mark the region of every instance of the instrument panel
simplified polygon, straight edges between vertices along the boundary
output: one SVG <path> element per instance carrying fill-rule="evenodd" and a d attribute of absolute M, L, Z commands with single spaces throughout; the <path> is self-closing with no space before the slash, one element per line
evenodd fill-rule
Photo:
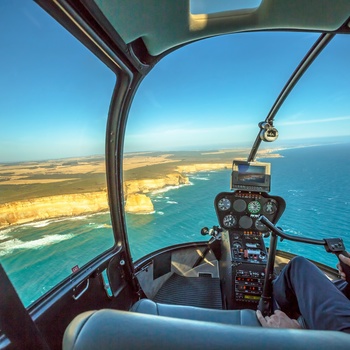
<path fill-rule="evenodd" d="M 232 231 L 242 230 L 245 231 L 250 230 L 254 232 L 265 232 L 269 229 L 259 221 L 257 219 L 262 215 L 266 216 L 271 222 L 275 223 L 282 214 L 285 208 L 285 202 L 281 197 L 271 196 L 264 192 L 260 192 L 235 191 L 233 192 L 224 192 L 217 195 L 215 199 L 215 208 L 220 226 L 225 229 Z"/>
<path fill-rule="evenodd" d="M 271 222 L 275 224 L 281 216 L 285 209 L 285 201 L 280 197 L 272 196 L 265 192 L 256 192 L 237 190 L 236 191 L 219 193 L 216 197 L 214 203 L 219 224 L 223 230 L 221 234 L 221 258 L 219 264 L 226 304 L 227 309 L 239 309 L 246 308 L 255 309 L 263 290 L 267 260 L 267 251 L 264 242 L 264 233 L 270 230 L 257 219 L 262 215 L 266 216 Z"/>

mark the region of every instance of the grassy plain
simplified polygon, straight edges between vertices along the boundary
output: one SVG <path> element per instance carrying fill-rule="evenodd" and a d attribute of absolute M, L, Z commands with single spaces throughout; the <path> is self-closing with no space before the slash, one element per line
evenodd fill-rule
<path fill-rule="evenodd" d="M 12 163 L 0 164 L 0 204 L 10 202 L 64 194 L 73 194 L 100 191 L 106 189 L 104 157 L 85 157 L 83 158 L 76 158 L 53 160 L 34 162 Z"/>
<path fill-rule="evenodd" d="M 141 154 L 126 154 L 124 161 L 124 180 L 137 180 L 149 178 L 160 178 L 166 174 L 175 171 L 178 166 L 181 166 L 206 163 L 211 164 L 225 163 L 230 164 L 234 158 L 247 157 L 249 150 L 247 149 L 242 149 L 240 150 L 206 151 L 207 152 L 197 151 L 190 151 L 174 152 L 165 154 L 158 152 L 143 154 L 142 155 L 143 157 L 147 156 L 149 161 L 147 164 L 139 164 L 139 166 L 134 168 L 127 165 L 133 157 L 141 156 Z M 156 161 L 162 158 L 162 161 Z"/>
<path fill-rule="evenodd" d="M 6 163 L 0 164 L 0 204 L 11 202 L 65 194 L 75 194 L 102 191 L 106 190 L 105 160 L 103 156 L 92 156 L 88 157 L 17 163 Z M 153 152 L 133 153 L 125 154 L 123 164 L 125 181 L 133 180 L 162 178 L 167 174 L 174 172 L 180 166 L 199 164 L 230 164 L 234 158 L 246 158 L 249 152 L 248 148 L 236 150 L 209 151 L 173 152 L 169 153 Z M 265 150 L 263 155 L 273 156 L 270 150 Z"/>

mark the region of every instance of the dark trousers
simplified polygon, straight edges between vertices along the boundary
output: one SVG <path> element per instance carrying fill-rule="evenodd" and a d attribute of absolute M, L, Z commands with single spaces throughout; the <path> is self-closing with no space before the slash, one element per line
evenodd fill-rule
<path fill-rule="evenodd" d="M 350 333 L 350 301 L 335 284 L 328 279 L 316 266 L 303 257 L 295 257 L 282 271 L 278 277 L 274 282 L 273 292 L 274 298 L 281 310 L 286 313 L 289 317 L 294 318 L 296 314 L 301 314 L 306 322 L 308 328 L 316 330 L 335 330 Z"/>

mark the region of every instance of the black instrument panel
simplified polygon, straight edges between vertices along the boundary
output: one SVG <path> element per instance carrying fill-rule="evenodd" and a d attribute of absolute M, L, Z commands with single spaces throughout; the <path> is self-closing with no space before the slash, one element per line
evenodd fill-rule
<path fill-rule="evenodd" d="M 224 192 L 220 193 L 216 196 L 214 204 L 219 223 L 221 227 L 229 231 L 241 231 L 264 232 L 268 231 L 268 228 L 257 220 L 262 215 L 266 216 L 272 223 L 276 223 L 284 211 L 286 205 L 284 200 L 280 197 L 276 196 L 272 196 L 264 192 L 233 191 L 235 192 Z"/>
<path fill-rule="evenodd" d="M 214 202 L 216 212 L 219 224 L 223 230 L 221 244 L 221 258 L 219 263 L 223 289 L 223 293 L 227 309 L 236 309 L 249 308 L 255 310 L 263 289 L 264 283 L 267 260 L 267 251 L 264 242 L 264 233 L 270 231 L 265 225 L 261 224 L 258 219 L 262 214 L 275 224 L 284 212 L 286 205 L 284 200 L 280 197 L 272 196 L 265 192 L 256 192 L 237 190 L 233 192 L 222 192 L 217 195 Z"/>

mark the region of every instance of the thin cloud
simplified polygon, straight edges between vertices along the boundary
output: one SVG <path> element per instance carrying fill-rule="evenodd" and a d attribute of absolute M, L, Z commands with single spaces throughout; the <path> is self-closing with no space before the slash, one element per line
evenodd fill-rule
<path fill-rule="evenodd" d="M 309 124 L 324 123 L 340 121 L 345 121 L 350 120 L 350 116 L 345 116 L 341 117 L 337 117 L 318 119 L 310 119 L 306 120 L 290 121 L 280 122 L 277 124 L 282 125 L 298 125 Z"/>

